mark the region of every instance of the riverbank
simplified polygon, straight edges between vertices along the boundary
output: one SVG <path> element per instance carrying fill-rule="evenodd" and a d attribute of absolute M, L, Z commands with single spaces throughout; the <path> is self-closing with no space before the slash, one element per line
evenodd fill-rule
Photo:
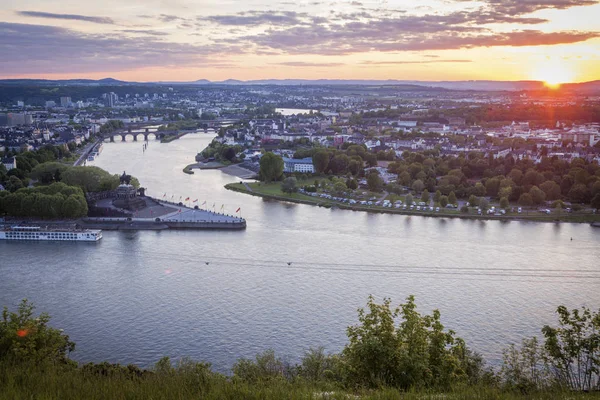
<path fill-rule="evenodd" d="M 554 212 L 550 215 L 531 211 L 519 214 L 508 213 L 504 215 L 478 215 L 474 209 L 470 209 L 469 213 L 464 213 L 457 210 L 450 210 L 443 208 L 438 212 L 397 209 L 373 205 L 372 206 L 356 204 L 352 205 L 319 197 L 315 198 L 301 193 L 286 194 L 281 192 L 281 182 L 268 184 L 256 182 L 254 183 L 233 183 L 225 185 L 226 189 L 272 200 L 283 201 L 329 208 L 337 208 L 345 210 L 379 213 L 421 216 L 441 218 L 454 218 L 487 220 L 516 221 L 553 222 L 592 223 L 600 223 L 600 214 L 580 213 L 575 212 L 569 213 L 564 212 L 559 214 Z"/>
<path fill-rule="evenodd" d="M 224 173 L 230 175 L 235 176 L 241 179 L 254 179 L 257 175 L 254 171 L 241 167 L 237 164 L 230 165 L 226 165 L 220 162 L 214 161 L 204 163 L 200 162 L 187 165 L 183 170 L 184 173 L 189 174 L 194 174 L 194 169 L 203 170 L 220 169 Z"/>

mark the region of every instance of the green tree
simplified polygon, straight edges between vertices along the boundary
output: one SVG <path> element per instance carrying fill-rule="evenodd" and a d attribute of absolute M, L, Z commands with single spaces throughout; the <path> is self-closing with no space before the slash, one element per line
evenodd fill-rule
<path fill-rule="evenodd" d="M 435 204 L 439 204 L 441 198 L 441 194 L 442 195 L 440 190 L 436 190 L 435 194 L 434 195 L 433 200 Z"/>
<path fill-rule="evenodd" d="M 414 296 L 409 296 L 404 304 L 392 310 L 390 299 L 384 299 L 383 304 L 376 304 L 374 298 L 370 295 L 366 308 L 358 311 L 359 324 L 348 328 L 347 333 L 349 342 L 341 353 L 347 369 L 349 384 L 358 387 L 393 387 L 405 390 L 412 388 L 439 387 L 448 387 L 453 383 L 467 380 L 466 366 L 471 360 L 470 354 L 462 339 L 456 337 L 453 331 L 445 331 L 440 319 L 440 312 L 435 309 L 431 315 L 422 315 L 417 311 Z"/>
<path fill-rule="evenodd" d="M 457 199 L 455 194 L 452 190 L 448 196 L 448 200 L 449 204 L 457 205 Z"/>
<path fill-rule="evenodd" d="M 0 323 L 0 362 L 5 362 L 11 364 L 28 363 L 32 365 L 55 364 L 65 364 L 70 363 L 68 357 L 70 352 L 74 350 L 75 344 L 69 340 L 68 336 L 63 334 L 60 330 L 49 327 L 50 318 L 45 312 L 34 318 L 34 306 L 25 299 L 20 304 L 16 312 L 10 312 L 5 306 Z"/>
<path fill-rule="evenodd" d="M 414 181 L 412 187 L 413 190 L 418 193 L 422 191 L 425 187 L 424 183 L 419 179 L 418 179 Z"/>
<path fill-rule="evenodd" d="M 489 208 L 489 201 L 485 198 L 483 197 L 479 199 L 479 208 L 480 208 L 485 211 L 486 210 Z"/>
<path fill-rule="evenodd" d="M 599 193 L 595 195 L 590 204 L 591 204 L 591 207 L 596 209 L 600 209 L 600 193 Z"/>
<path fill-rule="evenodd" d="M 556 200 L 560 198 L 561 194 L 561 190 L 560 185 L 553 181 L 544 181 L 539 187 L 545 194 L 545 199 L 548 200 Z"/>
<path fill-rule="evenodd" d="M 338 195 L 340 195 L 347 191 L 348 188 L 344 182 L 340 181 L 339 181 L 334 184 L 334 189 L 333 187 L 334 192 Z"/>
<path fill-rule="evenodd" d="M 508 198 L 504 197 L 503 196 L 500 200 L 500 208 L 505 209 L 507 209 L 509 206 L 509 202 Z"/>
<path fill-rule="evenodd" d="M 586 307 L 569 311 L 565 306 L 558 306 L 557 311 L 559 322 L 559 327 L 544 326 L 542 330 L 545 340 L 544 346 L 548 355 L 548 359 L 557 381 L 570 389 L 578 391 L 589 391 L 595 389 L 600 381 L 600 359 L 598 355 L 600 351 L 600 313 L 592 311 Z"/>
<path fill-rule="evenodd" d="M 549 366 L 547 362 L 547 355 L 543 346 L 539 344 L 538 339 L 534 337 L 530 339 L 523 339 L 520 349 L 512 343 L 508 348 L 503 350 L 503 363 L 500 372 L 503 385 L 510 390 L 517 390 L 522 393 L 529 393 L 538 390 L 548 388 L 552 383 L 552 379 Z"/>
<path fill-rule="evenodd" d="M 367 180 L 368 189 L 374 192 L 379 192 L 382 190 L 383 186 L 383 181 L 381 177 L 380 177 L 378 173 L 372 173 L 368 175 Z"/>
<path fill-rule="evenodd" d="M 358 161 L 354 159 L 351 159 L 348 165 L 348 169 L 351 174 L 355 176 L 360 174 L 361 169 L 363 168 L 363 163 L 362 161 Z"/>
<path fill-rule="evenodd" d="M 282 192 L 287 193 L 290 195 L 293 193 L 297 192 L 298 188 L 297 185 L 297 181 L 295 177 L 288 177 L 282 182 L 281 187 Z"/>
<path fill-rule="evenodd" d="M 368 153 L 363 157 L 368 167 L 372 168 L 373 167 L 377 166 L 377 159 L 376 155 L 371 153 Z"/>
<path fill-rule="evenodd" d="M 260 170 L 259 175 L 262 181 L 269 183 L 273 181 L 279 180 L 283 174 L 283 170 L 284 166 L 283 159 L 279 156 L 271 152 L 268 152 L 262 156 L 260 160 Z"/>
<path fill-rule="evenodd" d="M 522 206 L 529 207 L 529 206 L 533 205 L 533 200 L 531 194 L 527 193 L 523 193 L 519 198 L 518 203 Z"/>
<path fill-rule="evenodd" d="M 448 196 L 443 195 L 440 199 L 440 205 L 441 207 L 445 207 L 449 204 L 448 201 Z"/>
<path fill-rule="evenodd" d="M 411 205 L 413 204 L 414 200 L 413 196 L 412 194 L 408 194 L 405 198 L 405 203 L 410 206 Z"/>
<path fill-rule="evenodd" d="M 534 205 L 539 205 L 545 202 L 546 194 L 541 189 L 536 186 L 534 186 L 530 189 L 529 193 L 531 196 Z"/>
<path fill-rule="evenodd" d="M 478 203 L 479 202 L 477 196 L 474 195 L 470 195 L 468 200 L 469 204 L 471 207 L 475 207 Z"/>
<path fill-rule="evenodd" d="M 422 194 L 421 199 L 422 202 L 429 203 L 430 199 L 429 191 L 426 189 L 424 189 Z"/>
<path fill-rule="evenodd" d="M 327 171 L 329 164 L 330 159 L 329 154 L 326 150 L 319 150 L 314 153 L 313 158 L 313 162 L 315 169 L 316 173 L 324 173 Z"/>
<path fill-rule="evenodd" d="M 352 178 L 348 178 L 350 179 L 347 179 L 346 184 L 347 188 L 352 189 L 350 190 L 355 190 L 358 188 L 358 184 L 356 180 Z"/>

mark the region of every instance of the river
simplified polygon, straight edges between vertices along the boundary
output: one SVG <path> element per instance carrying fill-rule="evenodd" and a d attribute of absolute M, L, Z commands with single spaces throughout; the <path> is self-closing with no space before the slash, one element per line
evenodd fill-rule
<path fill-rule="evenodd" d="M 563 304 L 570 308 L 586 305 L 597 309 L 600 305 L 600 230 L 587 224 L 562 224 L 444 219 L 335 210 L 269 201 L 223 189 L 224 184 L 238 180 L 217 170 L 196 171 L 190 176 L 181 171 L 212 138 L 211 134 L 191 134 L 167 144 L 151 141 L 145 153 L 140 142 L 106 143 L 102 154 L 92 163 L 115 173 L 126 172 L 138 177 L 151 195 L 197 199 L 233 214 L 239 207 L 249 226 L 245 231 L 216 231 L 106 232 L 99 244 L 0 242 L 0 305 L 14 307 L 24 297 L 52 315 L 52 326 L 63 328 L 78 345 L 72 356 L 77 361 L 106 361 L 150 366 L 163 356 L 186 357 L 211 362 L 218 371 L 227 371 L 237 358 L 270 349 L 296 362 L 307 348 L 321 345 L 331 352 L 339 352 L 346 342 L 345 328 L 357 320 L 356 312 L 372 293 L 378 300 L 390 296 L 396 305 L 413 293 L 422 313 L 439 307 L 444 323 L 493 364 L 498 364 L 504 346 L 538 333 L 545 323 L 554 323 L 556 306 Z"/>

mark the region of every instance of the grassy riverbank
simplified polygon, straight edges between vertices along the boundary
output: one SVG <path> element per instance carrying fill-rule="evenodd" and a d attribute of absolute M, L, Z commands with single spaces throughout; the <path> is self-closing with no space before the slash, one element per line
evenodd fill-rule
<path fill-rule="evenodd" d="M 323 198 L 315 197 L 300 193 L 287 194 L 281 191 L 281 182 L 268 183 L 254 182 L 245 185 L 240 183 L 232 183 L 225 186 L 226 189 L 264 198 L 275 200 L 292 202 L 330 208 L 335 207 L 346 210 L 394 214 L 428 216 L 428 217 L 502 220 L 506 221 L 517 220 L 544 222 L 564 222 L 585 223 L 600 222 L 600 214 L 593 214 L 589 212 L 566 212 L 547 214 L 541 213 L 531 210 L 520 213 L 508 213 L 504 215 L 478 215 L 473 207 L 467 214 L 456 209 L 448 209 L 442 208 L 439 212 L 427 211 L 406 210 L 379 206 L 370 206 L 357 204 L 351 205 Z"/>
<path fill-rule="evenodd" d="M 251 383 L 236 380 L 195 368 L 176 370 L 169 373 L 145 373 L 133 368 L 122 367 L 124 371 L 115 371 L 106 373 L 100 368 L 95 372 L 78 369 L 67 369 L 55 367 L 25 367 L 9 368 L 5 367 L 0 369 L 0 400 L 42 399 L 49 400 L 99 400 L 196 399 L 229 399 L 233 400 L 250 399 L 279 400 L 283 399 L 372 400 L 423 400 L 444 399 L 448 400 L 479 399 L 549 399 L 600 399 L 600 395 L 596 393 L 580 394 L 552 391 L 524 394 L 487 387 L 461 387 L 445 392 L 422 390 L 403 392 L 393 389 L 365 390 L 343 390 L 330 385 L 305 382 L 290 383 L 282 379 L 270 381 Z"/>

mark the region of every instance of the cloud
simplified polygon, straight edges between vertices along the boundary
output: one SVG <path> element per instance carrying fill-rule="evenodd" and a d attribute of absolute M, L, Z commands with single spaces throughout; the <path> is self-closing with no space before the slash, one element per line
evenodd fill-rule
<path fill-rule="evenodd" d="M 109 72 L 136 69 L 141 66 L 148 67 L 192 65 L 205 65 L 219 62 L 219 57 L 226 54 L 242 54 L 245 50 L 239 46 L 231 45 L 224 46 L 208 45 L 201 46 L 189 44 L 163 41 L 150 36 L 132 37 L 118 32 L 111 32 L 107 34 L 86 34 L 60 27 L 0 22 L 0 54 L 4 54 L 0 61 L 0 71 L 6 75 L 33 73 Z"/>
<path fill-rule="evenodd" d="M 406 61 L 364 61 L 360 64 L 367 65 L 393 65 L 414 64 L 424 64 L 447 63 L 470 63 L 474 61 L 466 59 L 459 59 L 453 60 L 447 59 L 449 60 L 428 60 Z"/>
<path fill-rule="evenodd" d="M 166 32 L 159 31 L 153 30 L 148 30 L 128 29 L 118 30 L 118 32 L 128 33 L 155 36 L 167 36 L 170 35 Z"/>
<path fill-rule="evenodd" d="M 457 12 L 446 15 L 402 16 L 394 18 L 384 18 L 365 21 L 354 21 L 343 23 L 318 24 L 269 29 L 262 33 L 219 40 L 223 43 L 240 43 L 245 42 L 263 49 L 277 50 L 290 54 L 306 54 L 339 55 L 375 51 L 383 52 L 406 51 L 447 50 L 480 47 L 511 46 L 532 46 L 577 43 L 600 36 L 598 32 L 565 31 L 548 33 L 537 30 L 522 30 L 510 32 L 496 32 L 475 23 L 475 17 L 469 13 Z"/>
<path fill-rule="evenodd" d="M 277 65 L 293 67 L 336 67 L 345 65 L 346 64 L 340 63 L 325 63 L 307 62 L 303 62 L 297 61 L 299 62 L 289 61 L 291 62 L 286 62 L 274 63 L 271 65 Z"/>
<path fill-rule="evenodd" d="M 45 12 L 29 11 L 17 11 L 17 14 L 24 16 L 40 18 L 54 19 L 71 20 L 75 20 L 95 23 L 102 24 L 115 24 L 114 20 L 110 18 L 106 17 L 95 17 L 73 14 L 58 14 Z"/>
<path fill-rule="evenodd" d="M 485 1 L 495 10 L 500 13 L 513 16 L 516 15 L 528 14 L 543 9 L 566 9 L 577 6 L 588 6 L 598 4 L 598 0 L 487 0 Z"/>
<path fill-rule="evenodd" d="M 304 18 L 308 17 L 308 14 L 304 13 L 299 13 L 292 11 L 268 11 L 264 12 L 258 11 L 248 11 L 230 15 L 214 15 L 206 17 L 200 17 L 199 20 L 206 20 L 220 25 L 241 26 L 275 25 L 280 26 L 286 26 L 302 24 Z"/>

